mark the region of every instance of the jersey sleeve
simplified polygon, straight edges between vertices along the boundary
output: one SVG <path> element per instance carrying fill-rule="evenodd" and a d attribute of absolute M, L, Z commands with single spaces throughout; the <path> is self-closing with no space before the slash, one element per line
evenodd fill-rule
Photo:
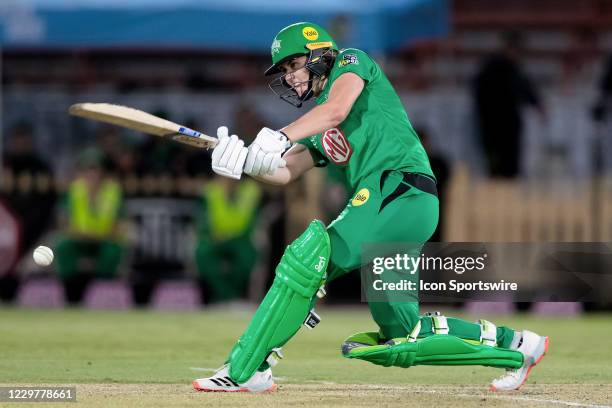
<path fill-rule="evenodd" d="M 335 65 L 331 72 L 330 80 L 333 82 L 344 73 L 351 72 L 357 75 L 366 82 L 369 82 L 376 78 L 377 67 L 373 60 L 364 52 L 360 50 L 352 48 L 349 48 L 341 51 L 336 58 L 334 65 Z"/>
<path fill-rule="evenodd" d="M 299 140 L 297 143 L 305 146 L 308 150 L 310 154 L 313 159 L 314 165 L 316 167 L 325 167 L 328 163 L 328 159 L 322 154 L 318 151 L 309 138 L 304 138 L 306 139 Z"/>

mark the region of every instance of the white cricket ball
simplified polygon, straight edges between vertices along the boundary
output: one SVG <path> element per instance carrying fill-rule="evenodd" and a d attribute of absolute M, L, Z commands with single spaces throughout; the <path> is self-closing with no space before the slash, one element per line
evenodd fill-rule
<path fill-rule="evenodd" d="M 33 253 L 33 258 L 36 264 L 40 266 L 47 266 L 51 264 L 54 258 L 53 251 L 49 247 L 43 246 L 38 246 Z"/>

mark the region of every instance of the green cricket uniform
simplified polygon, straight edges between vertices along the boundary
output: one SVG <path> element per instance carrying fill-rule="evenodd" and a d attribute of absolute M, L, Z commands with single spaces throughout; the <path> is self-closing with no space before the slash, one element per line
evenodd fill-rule
<path fill-rule="evenodd" d="M 366 242 L 389 242 L 398 241 L 420 243 L 427 241 L 436 227 L 438 220 L 438 200 L 434 195 L 412 188 L 383 206 L 384 199 L 394 192 L 403 181 L 403 173 L 418 173 L 434 179 L 427 155 L 409 120 L 399 97 L 378 65 L 363 51 L 350 48 L 341 51 L 335 61 L 323 90 L 317 99 L 317 104 L 324 104 L 335 81 L 344 73 L 354 73 L 364 80 L 364 88 L 347 117 L 339 126 L 301 141 L 309 150 L 317 166 L 335 165 L 345 172 L 347 186 L 353 197 L 340 215 L 328 228 L 332 241 L 332 256 L 331 263 L 335 270 L 328 271 L 328 278 L 332 279 L 359 266 L 361 245 Z"/>
<path fill-rule="evenodd" d="M 335 81 L 344 73 L 354 73 L 364 80 L 364 88 L 346 119 L 337 127 L 298 142 L 308 147 L 317 167 L 329 165 L 337 166 L 345 172 L 348 188 L 352 196 L 344 210 L 328 227 L 331 243 L 331 257 L 327 272 L 327 282 L 362 266 L 361 251 L 363 244 L 391 242 L 425 243 L 434 232 L 438 222 L 438 198 L 413 186 L 406 185 L 402 194 L 395 196 L 400 186 L 407 183 L 403 178 L 405 173 L 417 173 L 435 180 L 427 155 L 410 122 L 400 99 L 378 64 L 367 53 L 350 47 L 341 51 L 337 57 L 322 92 L 316 100 L 317 104 L 324 104 Z M 422 324 L 421 336 L 433 334 L 430 318 L 420 318 L 418 302 L 371 302 L 369 306 L 384 338 L 405 337 L 420 319 Z M 480 340 L 481 330 L 478 324 L 457 319 L 448 318 L 450 333 L 467 339 Z M 498 345 L 508 345 L 513 337 L 513 329 L 498 327 Z"/>
<path fill-rule="evenodd" d="M 355 49 L 345 49 L 338 55 L 322 92 L 316 100 L 317 104 L 325 103 L 335 80 L 345 73 L 354 73 L 364 80 L 365 86 L 346 119 L 337 127 L 299 142 L 309 147 L 317 165 L 321 166 L 330 163 L 345 169 L 349 191 L 354 191 L 365 178 L 384 169 L 390 169 L 423 174 L 434 177 L 426 153 L 407 116 L 400 99 L 387 78 L 380 68 L 365 52 Z"/>
<path fill-rule="evenodd" d="M 273 284 L 255 313 L 247 329 L 233 347 L 228 358 L 230 379 L 238 383 L 246 382 L 256 370 L 266 370 L 278 355 L 278 351 L 298 330 L 302 324 L 313 327 L 319 319 L 311 309 L 322 294 L 321 285 L 361 266 L 363 244 L 400 242 L 423 244 L 430 238 L 438 223 L 438 200 L 435 190 L 435 180 L 426 153 L 409 121 L 400 99 L 379 66 L 365 52 L 355 49 L 344 49 L 334 58 L 327 52 L 340 50 L 333 39 L 320 25 L 309 22 L 299 22 L 286 27 L 277 34 L 271 45 L 272 65 L 265 74 L 281 73 L 269 86 L 282 99 L 297 107 L 314 94 L 311 82 L 307 91 L 300 94 L 285 81 L 279 66 L 299 55 L 308 55 L 306 66 L 312 76 L 328 78 L 316 102 L 324 105 L 335 81 L 345 73 L 354 73 L 364 80 L 364 87 L 345 120 L 336 127 L 300 141 L 309 151 L 317 167 L 328 165 L 338 166 L 344 174 L 351 198 L 339 216 L 327 228 L 320 221 L 314 220 L 303 233 L 287 247 L 276 269 Z M 359 333 L 348 338 L 342 347 L 344 357 L 362 359 L 379 365 L 408 367 L 414 365 L 485 365 L 507 368 L 519 368 L 523 362 L 522 353 L 507 349 L 515 340 L 514 330 L 483 321 L 479 324 L 442 316 L 420 316 L 418 302 L 387 302 L 369 302 L 372 315 L 380 329 L 379 333 Z"/>

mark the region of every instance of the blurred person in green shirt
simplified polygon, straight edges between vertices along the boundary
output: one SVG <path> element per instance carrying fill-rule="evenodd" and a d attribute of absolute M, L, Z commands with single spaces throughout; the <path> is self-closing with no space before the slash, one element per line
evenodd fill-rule
<path fill-rule="evenodd" d="M 257 251 L 251 238 L 261 201 L 262 193 L 257 183 L 251 180 L 241 183 L 237 183 L 222 177 L 217 177 L 205 185 L 202 194 L 202 209 L 198 224 L 197 237 L 198 242 L 195 253 L 202 303 L 210 303 L 233 300 L 244 297 L 248 288 L 249 278 L 257 258 Z"/>
<path fill-rule="evenodd" d="M 103 153 L 93 147 L 82 151 L 77 160 L 77 175 L 70 184 L 63 201 L 61 223 L 63 232 L 56 246 L 57 264 L 57 271 L 64 285 L 66 300 L 70 303 L 79 303 L 92 276 L 103 279 L 110 279 L 117 275 L 122 253 L 120 218 L 122 203 L 122 187 L 108 174 L 106 166 L 106 158 Z M 83 263 L 89 261 L 89 266 Z"/>

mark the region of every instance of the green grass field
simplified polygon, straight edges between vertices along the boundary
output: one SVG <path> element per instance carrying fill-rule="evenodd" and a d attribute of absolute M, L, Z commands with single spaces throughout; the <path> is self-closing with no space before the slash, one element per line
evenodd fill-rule
<path fill-rule="evenodd" d="M 0 308 L 0 383 L 24 385 L 56 384 L 76 385 L 79 405 L 135 407 L 212 406 L 373 406 L 591 406 L 612 404 L 612 315 L 596 315 L 580 318 L 537 318 L 529 316 L 487 317 L 497 324 L 529 329 L 551 336 L 550 352 L 531 375 L 529 383 L 518 392 L 500 395 L 487 391 L 488 382 L 502 371 L 497 369 L 476 367 L 418 367 L 407 369 L 378 367 L 361 361 L 343 359 L 340 354 L 341 341 L 353 332 L 375 329 L 366 309 L 321 309 L 322 322 L 314 331 L 303 330 L 283 349 L 286 357 L 273 371 L 281 388 L 278 392 L 264 395 L 237 395 L 198 393 L 191 389 L 191 379 L 207 376 L 222 363 L 234 341 L 245 327 L 252 311 L 205 311 L 194 313 L 166 313 L 147 311 L 111 312 L 76 310 L 30 310 Z M 44 406 L 60 406 L 50 402 Z"/>

